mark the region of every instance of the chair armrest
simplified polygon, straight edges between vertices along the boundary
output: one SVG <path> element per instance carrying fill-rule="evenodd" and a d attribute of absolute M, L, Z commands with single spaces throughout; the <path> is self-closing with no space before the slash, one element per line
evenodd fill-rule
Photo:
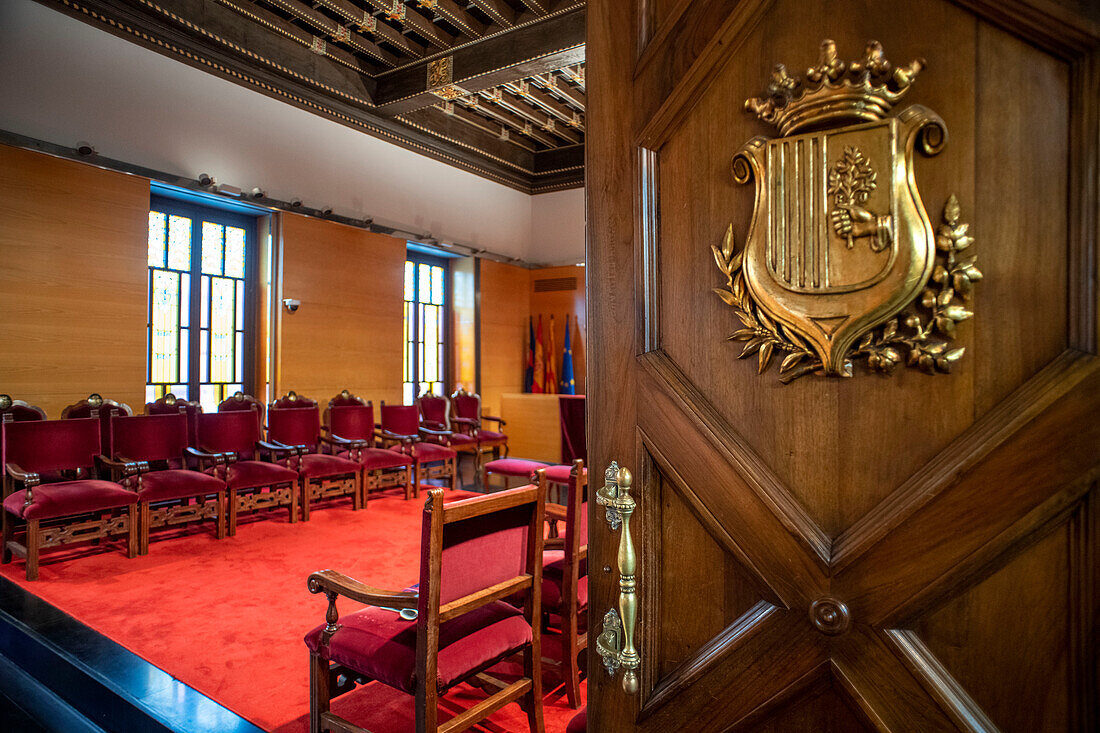
<path fill-rule="evenodd" d="M 5 469 L 8 476 L 26 486 L 38 486 L 41 482 L 41 478 L 38 473 L 26 471 L 16 464 L 12 462 L 5 463 Z"/>
<path fill-rule="evenodd" d="M 544 543 L 543 546 L 544 550 L 564 550 L 565 547 L 564 542 L 564 537 L 550 537 L 544 539 Z"/>
<path fill-rule="evenodd" d="M 346 439 L 334 434 L 330 436 L 320 436 L 320 440 L 325 443 L 335 446 L 347 447 L 352 449 L 359 448 L 363 448 L 369 445 L 368 441 L 357 439 Z"/>
<path fill-rule="evenodd" d="M 380 437 L 386 440 L 391 440 L 401 442 L 414 442 L 418 440 L 420 436 L 414 435 L 400 434 L 394 433 L 384 429 L 376 428 L 375 434 Z"/>
<path fill-rule="evenodd" d="M 546 503 L 544 509 L 546 519 L 560 520 L 564 521 L 566 519 L 567 509 L 566 507 L 556 504 Z"/>
<path fill-rule="evenodd" d="M 418 431 L 423 434 L 426 434 L 435 436 L 446 437 L 453 435 L 453 431 L 447 430 L 438 430 L 427 428 L 421 426 Z"/>
<path fill-rule="evenodd" d="M 202 450 L 190 446 L 185 449 L 184 455 L 198 459 L 200 471 L 205 463 L 209 463 L 215 466 L 225 465 L 236 461 L 237 457 L 236 454 L 229 452 L 218 452 Z"/>
<path fill-rule="evenodd" d="M 471 418 L 458 417 L 454 417 L 450 420 L 455 423 L 471 425 L 478 425 L 478 420 Z"/>
<path fill-rule="evenodd" d="M 481 418 L 482 421 L 490 421 L 497 422 L 501 428 L 506 425 L 506 421 L 502 418 L 488 415 L 482 415 Z"/>
<path fill-rule="evenodd" d="M 310 592 L 315 594 L 323 592 L 327 595 L 342 595 L 357 602 L 374 606 L 382 606 L 400 609 L 417 609 L 419 597 L 418 591 L 394 591 L 381 589 L 362 583 L 334 570 L 323 570 L 311 574 L 306 583 Z"/>
<path fill-rule="evenodd" d="M 97 456 L 97 460 L 109 469 L 120 471 L 122 476 L 126 477 L 147 472 L 151 469 L 148 461 L 134 461 L 123 456 L 113 459 L 101 454 Z"/>
<path fill-rule="evenodd" d="M 257 449 L 268 451 L 272 453 L 290 453 L 300 456 L 309 453 L 309 447 L 304 445 L 289 445 L 276 442 L 258 440 L 256 444 Z"/>

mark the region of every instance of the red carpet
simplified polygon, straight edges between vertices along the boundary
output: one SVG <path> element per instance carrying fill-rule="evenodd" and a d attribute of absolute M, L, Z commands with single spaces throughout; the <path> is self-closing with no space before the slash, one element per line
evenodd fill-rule
<path fill-rule="evenodd" d="M 309 522 L 290 525 L 284 510 L 259 521 L 242 521 L 237 536 L 217 541 L 205 526 L 181 537 L 151 542 L 150 555 L 129 560 L 119 551 L 55 561 L 45 552 L 38 582 L 25 582 L 21 560 L 0 567 L 4 576 L 266 730 L 287 733 L 308 731 L 308 669 L 303 634 L 324 620 L 325 598 L 308 593 L 305 580 L 311 571 L 332 567 L 378 587 L 403 588 L 417 581 L 421 500 L 407 502 L 395 495 L 371 499 L 368 510 L 353 512 L 345 502 L 316 511 Z M 413 697 L 374 683 L 335 700 L 333 710 L 376 733 L 402 733 L 413 730 Z M 561 733 L 573 714 L 551 672 L 546 674 L 545 726 L 549 733 Z M 526 715 L 513 703 L 494 714 L 483 726 L 471 730 L 527 732 Z M 448 694 L 442 708 L 458 711 L 485 697 L 480 691 L 462 685 Z M 358 605 L 341 598 L 340 613 L 352 612 Z M 544 654 L 556 654 L 553 637 L 545 638 Z M 449 492 L 448 497 L 467 496 L 467 492 Z"/>

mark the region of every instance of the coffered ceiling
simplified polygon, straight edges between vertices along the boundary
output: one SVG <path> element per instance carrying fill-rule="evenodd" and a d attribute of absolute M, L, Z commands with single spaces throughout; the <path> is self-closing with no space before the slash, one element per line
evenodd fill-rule
<path fill-rule="evenodd" d="M 558 190 L 583 185 L 585 86 L 585 0 L 233 0 L 37 0 L 117 35 L 294 105 L 528 193 Z M 264 134 L 261 119 L 256 134 Z"/>

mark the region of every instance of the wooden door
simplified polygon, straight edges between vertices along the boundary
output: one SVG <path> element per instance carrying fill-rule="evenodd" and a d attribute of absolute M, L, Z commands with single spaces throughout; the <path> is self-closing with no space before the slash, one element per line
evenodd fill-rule
<path fill-rule="evenodd" d="M 589 645 L 589 731 L 994 731 L 1097 731 L 1097 538 L 1100 534 L 1100 386 L 1096 284 L 1100 115 L 1097 7 L 1092 3 L 961 0 L 830 1 L 589 0 L 587 188 L 590 338 L 589 437 L 594 489 L 611 459 L 633 471 L 639 690 L 630 695 Z M 726 337 L 747 327 L 717 290 L 728 285 L 711 249 L 727 259 L 747 246 L 758 193 L 734 180 L 732 157 L 751 138 L 778 139 L 778 130 L 745 110 L 744 100 L 763 95 L 778 61 L 799 77 L 818 62 L 819 46 L 832 38 L 842 61 L 860 60 L 868 40 L 878 40 L 896 67 L 922 57 L 925 66 L 888 118 L 917 103 L 940 115 L 950 136 L 936 156 L 914 153 L 912 167 L 930 227 L 967 223 L 981 277 L 950 283 L 960 307 L 948 347 L 908 367 L 906 355 L 891 375 L 875 373 L 858 357 L 850 378 L 809 373 L 784 385 L 778 371 L 788 355 L 780 344 L 737 358 L 748 343 Z M 592 504 L 592 640 L 619 597 L 618 533 Z M 781 321 L 754 324 L 782 337 Z"/>

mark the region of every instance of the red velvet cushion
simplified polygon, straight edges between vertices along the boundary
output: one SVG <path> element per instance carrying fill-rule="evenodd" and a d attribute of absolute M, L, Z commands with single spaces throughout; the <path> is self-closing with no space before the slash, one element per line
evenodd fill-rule
<path fill-rule="evenodd" d="M 563 550 L 549 550 L 544 552 L 542 603 L 545 608 L 556 608 L 560 606 L 565 563 Z M 578 599 L 578 605 L 587 605 L 587 563 L 585 558 L 579 562 Z"/>
<path fill-rule="evenodd" d="M 89 467 L 94 466 L 94 456 L 100 452 L 100 426 L 97 420 L 89 418 L 33 421 L 9 423 L 4 426 L 4 460 L 16 464 L 25 470 L 40 473 L 70 468 Z"/>
<path fill-rule="evenodd" d="M 580 710 L 569 722 L 566 729 L 566 733 L 587 733 L 587 718 L 586 707 Z"/>
<path fill-rule="evenodd" d="M 297 470 L 300 475 L 309 478 L 318 478 L 338 475 L 359 473 L 360 468 L 359 463 L 337 456 L 317 454 L 308 454 L 301 457 L 300 462 L 296 463 L 296 459 L 287 459 L 279 462 L 285 466 L 297 466 Z M 274 415 L 276 411 L 272 410 L 268 415 Z"/>
<path fill-rule="evenodd" d="M 474 437 L 468 434 L 455 432 L 450 438 L 450 441 L 453 446 L 462 447 L 475 444 L 476 440 Z"/>
<path fill-rule="evenodd" d="M 80 480 L 49 484 L 44 484 L 33 488 L 33 503 L 24 510 L 25 492 L 21 490 L 9 495 L 4 501 L 4 508 L 14 515 L 27 519 L 47 519 L 127 506 L 138 502 L 138 495 L 113 482 L 96 480 Z"/>
<path fill-rule="evenodd" d="M 246 459 L 250 459 L 255 451 L 255 444 L 260 439 L 259 424 L 256 411 L 244 410 L 198 414 L 198 437 L 201 448 L 215 452 L 233 452 Z"/>
<path fill-rule="evenodd" d="M 504 434 L 505 433 L 481 429 L 483 430 L 479 430 L 478 437 L 479 440 L 484 442 L 493 441 L 506 441 L 508 437 Z"/>
<path fill-rule="evenodd" d="M 312 447 L 318 445 L 320 432 L 320 420 L 318 408 L 314 405 L 293 408 L 273 407 L 268 411 L 268 434 L 271 440 L 288 445 L 304 445 Z"/>
<path fill-rule="evenodd" d="M 445 399 L 441 397 L 422 397 L 418 399 L 419 409 L 425 423 L 434 423 L 441 426 L 445 426 L 447 419 L 447 403 Z"/>
<path fill-rule="evenodd" d="M 453 458 L 457 455 L 454 450 L 447 447 L 434 444 L 420 442 L 413 445 L 413 456 L 422 463 L 441 461 Z"/>
<path fill-rule="evenodd" d="M 527 537 L 531 521 L 532 505 L 526 504 L 449 522 L 444 527 L 440 585 L 440 602 L 444 604 L 524 574 L 526 570 Z M 422 546 L 427 546 L 430 541 L 430 514 L 425 511 L 422 532 Z M 483 502 L 491 497 L 481 496 L 449 503 L 451 508 Z M 506 493 L 518 492 L 523 489 L 513 489 Z M 422 578 L 426 571 L 422 566 Z"/>
<path fill-rule="evenodd" d="M 539 469 L 546 467 L 546 464 L 530 460 L 514 458 L 505 458 L 491 461 L 485 464 L 485 470 L 491 473 L 496 473 L 509 476 L 529 478 Z"/>
<path fill-rule="evenodd" d="M 373 406 L 355 404 L 346 406 L 335 406 L 329 409 L 327 415 L 328 426 L 333 435 L 350 440 L 367 440 L 373 442 L 375 427 Z"/>
<path fill-rule="evenodd" d="M 419 417 L 416 406 L 390 405 L 381 405 L 380 420 L 382 428 L 390 432 L 402 435 L 417 435 L 419 430 Z"/>
<path fill-rule="evenodd" d="M 226 488 L 225 482 L 213 476 L 195 471 L 171 469 L 170 470 L 154 471 L 142 475 L 142 487 L 137 493 L 143 501 L 156 501 L 177 499 L 214 494 Z"/>
<path fill-rule="evenodd" d="M 395 612 L 370 607 L 340 618 L 341 628 L 332 636 L 327 652 L 319 647 L 324 625 L 318 626 L 304 638 L 310 650 L 366 676 L 409 693 L 415 692 L 416 622 L 404 621 Z M 440 625 L 436 686 L 441 694 L 480 666 L 519 650 L 532 639 L 531 629 L 519 609 L 502 602 L 496 601 Z"/>
<path fill-rule="evenodd" d="M 452 397 L 452 405 L 456 416 L 469 419 L 480 419 L 480 399 L 468 394 L 458 394 Z"/>
<path fill-rule="evenodd" d="M 260 487 L 289 482 L 297 482 L 298 478 L 297 472 L 280 465 L 257 461 L 240 461 L 229 465 L 225 480 L 229 489 L 235 489 Z M 218 468 L 210 468 L 207 473 L 216 474 Z"/>
<path fill-rule="evenodd" d="M 188 443 L 187 415 L 177 412 L 173 414 L 115 417 L 111 419 L 112 447 L 116 455 L 120 455 L 132 460 L 149 461 L 180 459 Z"/>
<path fill-rule="evenodd" d="M 547 468 L 545 474 L 548 481 L 561 484 L 568 484 L 570 474 L 572 467 L 571 465 L 555 465 Z M 587 476 L 587 468 L 585 468 L 583 475 Z"/>
<path fill-rule="evenodd" d="M 382 449 L 367 448 L 361 450 L 360 465 L 369 470 L 411 466 L 413 462 L 409 456 L 395 451 Z M 338 454 L 343 458 L 350 458 L 350 451 L 345 451 Z"/>

